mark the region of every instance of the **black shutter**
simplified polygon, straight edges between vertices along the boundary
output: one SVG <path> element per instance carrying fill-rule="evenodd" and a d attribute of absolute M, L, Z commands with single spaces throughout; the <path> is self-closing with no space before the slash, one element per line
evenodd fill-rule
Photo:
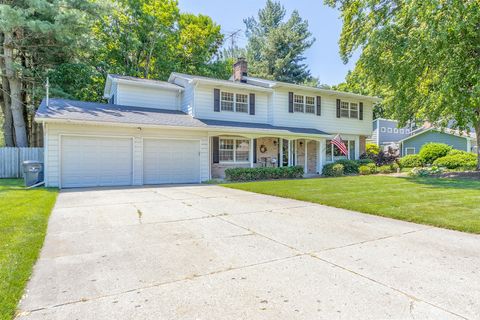
<path fill-rule="evenodd" d="M 255 115 L 255 94 L 250 93 L 252 94 L 249 95 L 249 114 L 251 115 Z"/>
<path fill-rule="evenodd" d="M 214 112 L 220 112 L 220 89 L 214 89 Z"/>
<path fill-rule="evenodd" d="M 288 107 L 289 109 L 289 113 L 293 113 L 294 111 L 293 104 L 294 94 L 293 92 L 289 92 L 288 97 L 289 95 L 289 103 Z"/>
<path fill-rule="evenodd" d="M 359 120 L 363 120 L 363 102 L 360 102 L 359 105 Z"/>
<path fill-rule="evenodd" d="M 339 118 L 340 118 L 340 109 L 341 101 L 340 99 L 336 99 L 336 117 Z"/>
<path fill-rule="evenodd" d="M 253 163 L 257 163 L 257 139 L 253 139 Z"/>
<path fill-rule="evenodd" d="M 212 137 L 212 157 L 213 163 L 219 163 L 219 137 Z"/>
<path fill-rule="evenodd" d="M 317 116 L 321 116 L 321 98 L 322 97 L 318 96 L 316 98 L 316 112 Z"/>

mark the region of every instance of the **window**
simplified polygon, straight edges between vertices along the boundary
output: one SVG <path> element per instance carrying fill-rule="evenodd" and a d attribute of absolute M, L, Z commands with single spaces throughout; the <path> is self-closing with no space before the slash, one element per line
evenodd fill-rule
<path fill-rule="evenodd" d="M 304 96 L 300 95 L 294 95 L 294 112 L 304 112 Z"/>
<path fill-rule="evenodd" d="M 393 129 L 392 131 L 392 128 L 388 128 L 388 133 L 392 133 Z"/>
<path fill-rule="evenodd" d="M 405 129 L 405 134 L 409 134 L 410 133 L 410 129 Z"/>
<path fill-rule="evenodd" d="M 228 92 L 223 92 L 222 90 L 221 95 L 221 111 L 233 111 L 245 113 L 248 113 L 248 105 L 249 99 L 247 94 L 236 94 Z"/>
<path fill-rule="evenodd" d="M 386 132 L 386 128 L 385 127 L 381 127 L 381 132 L 384 132 L 382 133 Z"/>
<path fill-rule="evenodd" d="M 236 94 L 236 104 L 235 108 L 236 112 L 240 112 L 247 113 L 248 111 L 248 95 L 244 94 Z"/>
<path fill-rule="evenodd" d="M 243 139 L 220 139 L 219 144 L 219 158 L 220 162 L 248 162 L 249 160 L 250 148 L 250 144 L 249 140 Z"/>
<path fill-rule="evenodd" d="M 339 149 L 335 146 L 331 144 L 331 140 L 327 140 L 326 143 L 326 162 L 333 162 L 342 159 L 347 159 L 347 156 L 343 155 Z M 355 141 L 353 140 L 344 140 L 345 145 L 347 146 L 349 158 L 351 159 L 355 159 Z"/>
<path fill-rule="evenodd" d="M 359 108 L 357 103 L 352 103 L 344 101 L 341 101 L 340 110 L 340 116 L 346 118 L 351 118 L 358 119 L 359 115 Z"/>
<path fill-rule="evenodd" d="M 233 93 L 225 92 L 222 91 L 221 94 L 221 110 L 224 111 L 234 111 L 234 95 Z"/>
<path fill-rule="evenodd" d="M 400 131 L 400 134 L 404 134 L 405 130 L 403 129 L 398 130 Z"/>
<path fill-rule="evenodd" d="M 394 128 L 394 133 L 398 133 L 398 128 Z"/>
<path fill-rule="evenodd" d="M 357 119 L 358 117 L 358 104 L 356 103 L 350 103 L 350 118 L 354 118 Z"/>
<path fill-rule="evenodd" d="M 411 155 L 416 153 L 415 148 L 416 147 L 408 147 L 406 148 L 405 149 L 405 155 Z"/>
<path fill-rule="evenodd" d="M 315 113 L 315 97 L 307 96 L 305 98 L 305 113 Z"/>

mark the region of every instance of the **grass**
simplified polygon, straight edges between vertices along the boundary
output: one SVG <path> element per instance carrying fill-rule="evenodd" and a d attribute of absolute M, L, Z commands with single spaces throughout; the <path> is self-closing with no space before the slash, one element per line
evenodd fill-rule
<path fill-rule="evenodd" d="M 39 188 L 25 190 L 22 185 L 23 181 L 16 179 L 0 179 L 0 319 L 13 319 L 18 301 L 22 295 L 25 286 L 30 276 L 34 264 L 38 256 L 44 240 L 49 215 L 54 205 L 57 193 L 57 189 Z"/>
<path fill-rule="evenodd" d="M 350 177 L 271 181 L 224 184 L 222 186 L 238 189 L 300 200 L 382 216 L 429 225 L 480 234 L 480 180 L 471 180 L 427 178 L 402 178 L 383 176 L 350 176 Z"/>

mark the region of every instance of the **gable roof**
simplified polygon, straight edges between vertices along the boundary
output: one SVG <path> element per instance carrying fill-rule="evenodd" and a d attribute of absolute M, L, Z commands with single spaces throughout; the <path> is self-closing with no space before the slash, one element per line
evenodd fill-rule
<path fill-rule="evenodd" d="M 463 138 L 470 140 L 473 138 L 470 136 L 466 136 L 462 134 L 456 133 L 455 131 L 446 129 L 442 130 L 438 128 L 433 127 L 427 128 L 425 128 L 421 127 L 413 132 L 417 131 L 417 132 L 401 140 L 399 140 L 399 143 L 406 141 L 430 131 L 435 131 L 446 134 Z"/>
<path fill-rule="evenodd" d="M 261 132 L 276 134 L 280 134 L 297 135 L 301 134 L 308 135 L 322 135 L 329 136 L 328 133 L 315 129 L 286 127 L 267 125 L 269 124 L 211 120 L 207 119 L 198 119 L 180 111 L 138 107 L 110 104 L 61 99 L 50 99 L 48 107 L 44 100 L 37 111 L 35 117 L 35 121 L 40 122 L 66 122 L 106 124 L 130 126 L 138 127 L 147 126 L 179 127 L 183 129 L 192 129 L 212 131 L 218 130 L 221 131 L 244 132 L 248 133 Z"/>

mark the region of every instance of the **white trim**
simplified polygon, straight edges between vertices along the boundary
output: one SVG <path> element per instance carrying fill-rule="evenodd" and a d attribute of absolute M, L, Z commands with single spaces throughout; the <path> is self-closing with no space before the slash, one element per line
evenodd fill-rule
<path fill-rule="evenodd" d="M 304 139 L 304 173 L 307 174 L 308 174 L 308 149 L 307 144 L 308 146 L 308 140 L 306 139 Z"/>
<path fill-rule="evenodd" d="M 131 164 L 132 168 L 131 177 L 131 184 L 129 185 L 134 185 L 135 177 L 135 171 L 134 166 L 135 168 L 134 151 L 134 141 L 135 137 L 128 135 L 123 136 L 111 135 L 105 135 L 83 134 L 78 134 L 60 133 L 58 136 L 59 141 L 58 154 L 59 161 L 58 168 L 59 173 L 58 180 L 59 178 L 58 184 L 58 188 L 62 190 L 62 173 L 63 169 L 62 162 L 62 151 L 63 153 L 62 137 L 66 136 L 79 137 L 102 138 L 131 139 Z M 142 147 L 142 154 L 143 152 L 143 145 Z"/>
<path fill-rule="evenodd" d="M 405 147 L 404 151 L 404 153 L 405 151 L 404 156 L 409 155 L 416 154 L 416 148 L 414 147 Z M 409 153 L 406 151 L 410 149 L 413 149 L 413 153 Z"/>

